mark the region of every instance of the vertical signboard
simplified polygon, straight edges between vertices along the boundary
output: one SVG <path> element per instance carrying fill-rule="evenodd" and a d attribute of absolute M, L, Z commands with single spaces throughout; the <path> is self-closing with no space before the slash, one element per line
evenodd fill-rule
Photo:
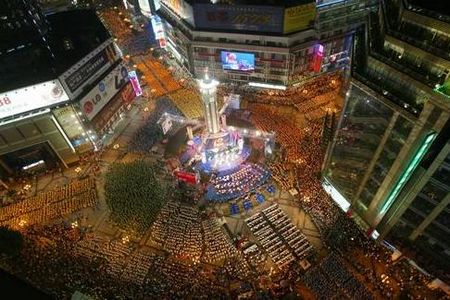
<path fill-rule="evenodd" d="M 135 96 L 140 96 L 142 95 L 142 91 L 137 75 L 135 71 L 130 71 L 128 74 L 128 76 L 132 85 L 133 89 L 135 93 Z"/>
<path fill-rule="evenodd" d="M 166 46 L 166 42 L 163 25 L 161 20 L 159 16 L 155 15 L 151 17 L 151 22 L 152 26 L 155 36 L 155 40 L 158 41 L 159 45 L 161 48 L 165 48 Z"/>
<path fill-rule="evenodd" d="M 321 69 L 324 53 L 324 46 L 320 44 L 314 47 L 314 54 L 313 58 L 311 62 L 311 68 L 310 66 L 311 71 L 315 72 L 317 73 L 321 71 Z"/>

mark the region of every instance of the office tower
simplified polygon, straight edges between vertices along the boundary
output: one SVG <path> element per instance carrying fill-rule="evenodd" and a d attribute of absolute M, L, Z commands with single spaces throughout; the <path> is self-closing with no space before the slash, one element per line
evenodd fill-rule
<path fill-rule="evenodd" d="M 449 185 L 448 168 L 448 147 L 450 123 L 450 94 L 447 88 L 450 65 L 450 25 L 448 16 L 416 7 L 404 1 L 388 0 L 380 2 L 379 10 L 370 13 L 366 24 L 356 31 L 351 76 L 344 106 L 334 138 L 328 149 L 323 171 L 324 183 L 334 191 L 334 198 L 343 209 L 351 211 L 357 223 L 374 237 L 387 237 L 391 232 L 408 240 L 427 240 L 448 257 L 450 248 L 448 218 Z"/>

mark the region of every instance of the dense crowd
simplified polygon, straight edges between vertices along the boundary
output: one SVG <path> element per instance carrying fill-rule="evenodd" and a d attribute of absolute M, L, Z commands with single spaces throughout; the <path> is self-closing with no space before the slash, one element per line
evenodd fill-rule
<path fill-rule="evenodd" d="M 0 208 L 0 225 L 7 225 L 16 228 L 21 228 L 37 224 L 42 224 L 62 217 L 85 208 L 94 206 L 97 202 L 97 194 L 95 188 L 95 178 L 88 178 L 81 180 L 74 180 L 67 185 L 61 186 L 56 189 L 46 192 L 40 193 L 33 197 L 28 198 L 22 201 Z"/>
<path fill-rule="evenodd" d="M 181 89 L 180 84 L 171 76 L 169 71 L 157 60 L 151 55 L 146 55 L 142 56 L 135 57 L 131 60 L 136 63 L 139 71 L 143 74 L 143 79 L 147 84 L 151 92 L 151 96 L 156 98 L 161 96 Z"/>
<path fill-rule="evenodd" d="M 203 105 L 199 94 L 196 90 L 183 88 L 182 89 L 170 94 L 169 96 L 175 104 L 180 111 L 189 119 L 195 119 L 203 117 Z"/>
<path fill-rule="evenodd" d="M 287 190 L 289 190 L 296 187 L 296 181 L 294 169 L 292 164 L 283 163 L 279 162 L 272 162 L 268 164 L 269 171 L 270 169 L 272 176 L 272 177 L 282 189 Z"/>
<path fill-rule="evenodd" d="M 209 263 L 217 263 L 237 256 L 236 250 L 227 237 L 217 221 L 201 215 L 198 208 L 173 202 L 169 202 L 162 210 L 157 219 L 151 227 L 151 238 L 157 247 L 161 247 L 176 258 L 189 261 L 195 263 L 202 261 Z"/>
<path fill-rule="evenodd" d="M 276 104 L 289 105 L 304 107 L 310 107 L 315 102 L 311 102 L 311 100 L 318 96 L 325 94 L 329 92 L 339 91 L 341 83 L 340 74 L 331 74 L 333 75 L 328 75 L 317 77 L 297 88 L 293 88 L 286 90 L 269 90 L 265 89 L 258 91 L 251 89 L 246 90 L 240 89 L 239 92 L 243 94 L 244 98 L 251 102 L 263 104 L 267 104 L 276 105 Z"/>
<path fill-rule="evenodd" d="M 161 139 L 163 135 L 162 131 L 161 126 L 157 123 L 163 113 L 167 113 L 177 115 L 181 115 L 180 111 L 175 107 L 171 101 L 165 98 L 161 98 L 156 101 L 154 110 L 152 110 L 146 120 L 144 125 L 137 130 L 133 136 L 128 146 L 131 151 L 140 152 L 149 152 L 155 143 Z"/>
<path fill-rule="evenodd" d="M 167 191 L 166 184 L 157 179 L 158 168 L 152 163 L 141 160 L 137 160 L 130 163 L 116 163 L 111 165 L 105 176 L 105 194 L 106 202 L 111 212 L 111 218 L 119 227 L 141 233 L 147 230 L 155 219 L 166 201 Z"/>

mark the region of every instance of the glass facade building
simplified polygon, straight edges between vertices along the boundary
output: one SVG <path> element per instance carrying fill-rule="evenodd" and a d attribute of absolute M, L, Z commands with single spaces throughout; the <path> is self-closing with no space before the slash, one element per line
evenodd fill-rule
<path fill-rule="evenodd" d="M 330 189 L 337 192 L 331 194 L 343 196 L 335 201 L 346 210 L 351 210 L 355 220 L 365 230 L 375 236 L 413 242 L 422 250 L 435 253 L 440 262 L 449 262 L 450 252 L 450 96 L 445 86 L 449 83 L 450 57 L 447 51 L 443 51 L 450 40 L 450 25 L 445 18 L 409 8 L 406 1 L 386 0 L 380 2 L 379 10 L 369 13 L 366 23 L 355 33 L 351 73 L 344 107 L 332 141 L 328 147 L 323 169 L 324 184 Z"/>

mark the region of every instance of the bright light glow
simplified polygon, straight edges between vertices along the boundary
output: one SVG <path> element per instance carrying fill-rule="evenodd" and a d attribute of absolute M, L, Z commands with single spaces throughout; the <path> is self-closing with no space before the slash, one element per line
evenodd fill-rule
<path fill-rule="evenodd" d="M 31 168 L 35 167 L 39 165 L 41 165 L 45 163 L 44 160 L 41 160 L 37 161 L 28 165 L 27 165 L 21 168 L 24 170 L 27 170 Z"/>
<path fill-rule="evenodd" d="M 264 88 L 272 89 L 285 90 L 286 90 L 286 86 L 281 85 L 277 85 L 261 83 L 253 82 L 249 82 L 249 86 Z"/>
<path fill-rule="evenodd" d="M 59 80 L 53 80 L 22 88 L 6 92 L 0 94 L 0 119 L 10 116 L 54 105 L 69 100 L 68 96 L 60 84 Z"/>
<path fill-rule="evenodd" d="M 69 139 L 64 131 L 60 125 L 57 121 L 53 115 L 51 118 L 57 128 L 73 152 L 75 153 L 75 149 Z"/>
<path fill-rule="evenodd" d="M 350 203 L 329 181 L 325 178 L 322 184 L 323 188 L 341 208 L 342 209 L 346 212 L 348 211 L 350 207 Z"/>
<path fill-rule="evenodd" d="M 385 200 L 380 212 L 381 217 L 388 209 L 391 205 L 394 200 L 398 195 L 423 157 L 431 144 L 437 135 L 437 133 L 433 132 L 428 135 L 406 168 L 406 169 L 392 190 L 390 194 L 386 200 Z"/>
<path fill-rule="evenodd" d="M 378 231 L 377 230 L 373 230 L 372 235 L 371 233 L 371 237 L 375 240 L 378 239 L 378 238 L 380 235 Z"/>

